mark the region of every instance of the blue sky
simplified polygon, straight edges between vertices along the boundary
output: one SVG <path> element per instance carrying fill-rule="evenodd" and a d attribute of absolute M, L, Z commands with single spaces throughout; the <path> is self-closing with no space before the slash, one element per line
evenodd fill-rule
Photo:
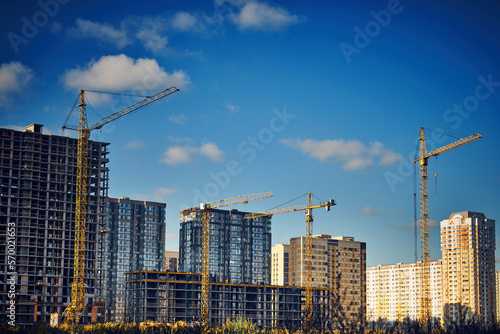
<path fill-rule="evenodd" d="M 247 1 L 243 0 L 187 1 L 130 1 L 82 2 L 62 0 L 2 2 L 0 70 L 0 126 L 21 128 L 31 123 L 43 123 L 47 132 L 58 135 L 80 89 L 128 92 L 143 96 L 176 84 L 180 91 L 93 133 L 92 139 L 110 142 L 110 195 L 167 202 L 167 250 L 178 250 L 179 211 L 202 201 L 212 201 L 241 195 L 272 191 L 276 197 L 233 207 L 253 212 L 272 208 L 310 191 L 321 200 L 335 199 L 338 205 L 329 212 L 315 210 L 314 233 L 352 236 L 367 243 L 367 265 L 414 261 L 413 161 L 420 127 L 425 127 L 430 149 L 443 146 L 461 137 L 480 132 L 484 138 L 430 159 L 431 258 L 440 258 L 439 221 L 458 211 L 479 211 L 493 219 L 500 219 L 499 120 L 500 94 L 500 46 L 497 41 L 500 30 L 500 5 L 493 1 L 442 1 L 430 4 L 423 1 Z M 87 112 L 90 124 L 135 102 L 138 98 L 89 93 Z M 273 217 L 273 243 L 287 242 L 289 238 L 305 234 L 304 214 L 290 213 Z M 306 204 L 305 197 L 289 205 Z M 74 115 L 68 123 L 76 124 Z"/>

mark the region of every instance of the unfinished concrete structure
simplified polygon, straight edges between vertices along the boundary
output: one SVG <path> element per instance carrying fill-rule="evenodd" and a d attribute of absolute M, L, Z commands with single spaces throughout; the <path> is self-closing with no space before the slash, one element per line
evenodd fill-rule
<path fill-rule="evenodd" d="M 210 286 L 210 311 L 211 325 L 218 326 L 226 323 L 227 319 L 235 320 L 240 317 L 250 320 L 257 326 L 263 328 L 297 328 L 301 326 L 305 296 L 305 288 L 298 287 L 220 283 L 213 281 Z M 182 321 L 189 323 L 198 322 L 200 315 L 201 274 L 166 272 L 141 272 L 127 273 L 126 290 L 127 288 L 126 313 L 131 321 L 136 322 L 149 321 L 171 322 Z M 313 303 L 317 321 L 314 327 L 325 328 L 329 325 L 334 326 L 333 319 L 338 320 L 331 307 L 335 300 L 334 291 L 329 289 L 313 288 Z"/>
<path fill-rule="evenodd" d="M 0 128 L 0 256 L 2 260 L 0 264 L 0 312 L 5 315 L 10 302 L 7 278 L 15 277 L 15 293 L 13 298 L 15 305 L 16 325 L 29 325 L 39 322 L 49 323 L 51 313 L 57 313 L 60 317 L 71 299 L 71 285 L 73 278 L 75 219 L 75 204 L 77 157 L 77 139 L 61 136 L 42 134 L 42 125 L 32 124 L 24 131 Z M 86 309 L 81 319 L 81 323 L 96 322 L 103 313 L 101 291 L 103 274 L 102 267 L 100 230 L 103 230 L 106 211 L 106 199 L 108 190 L 107 143 L 89 141 L 87 216 L 85 265 Z"/>

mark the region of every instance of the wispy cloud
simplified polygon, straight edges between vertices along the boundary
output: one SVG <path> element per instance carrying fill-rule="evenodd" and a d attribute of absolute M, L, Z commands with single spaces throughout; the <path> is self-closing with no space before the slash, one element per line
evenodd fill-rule
<path fill-rule="evenodd" d="M 236 113 L 240 111 L 240 107 L 236 105 L 229 103 L 227 103 L 225 104 L 227 109 L 229 110 L 230 114 L 232 114 Z"/>
<path fill-rule="evenodd" d="M 176 146 L 168 148 L 163 157 L 159 162 L 164 163 L 171 165 L 185 163 L 191 163 L 195 161 L 198 156 L 204 156 L 214 161 L 224 161 L 224 152 L 218 148 L 218 147 L 215 143 L 207 142 L 198 147 L 190 146 L 189 145 L 183 146 Z"/>
<path fill-rule="evenodd" d="M 375 209 L 369 206 L 363 207 L 362 214 L 367 215 L 382 215 L 382 211 L 379 209 Z"/>
<path fill-rule="evenodd" d="M 130 195 L 130 198 L 138 200 L 147 200 L 159 202 L 165 202 L 168 196 L 178 192 L 176 189 L 160 187 L 155 189 L 154 189 L 145 194 L 134 194 Z"/>
<path fill-rule="evenodd" d="M 219 33 L 223 26 L 223 17 L 216 14 L 212 15 L 208 15 L 203 13 L 190 13 L 183 11 L 174 14 L 172 18 L 170 23 L 171 27 L 174 31 L 181 32 L 186 32 L 198 34 L 206 36 L 215 34 Z"/>
<path fill-rule="evenodd" d="M 189 121 L 189 117 L 183 114 L 174 114 L 169 117 L 169 121 L 170 121 L 177 124 L 185 124 Z"/>
<path fill-rule="evenodd" d="M 202 145 L 199 149 L 199 154 L 203 155 L 214 161 L 223 161 L 224 159 L 224 152 L 218 148 L 216 144 L 208 142 L 203 144 Z"/>
<path fill-rule="evenodd" d="M 172 21 L 172 27 L 180 31 L 189 31 L 193 29 L 196 25 L 198 21 L 198 20 L 195 16 L 195 15 L 182 11 L 175 14 Z"/>
<path fill-rule="evenodd" d="M 138 140 L 129 141 L 129 142 L 125 144 L 125 148 L 129 150 L 137 149 L 145 147 L 147 145 L 140 139 L 136 139 Z"/>
<path fill-rule="evenodd" d="M 400 155 L 388 149 L 384 148 L 383 144 L 377 141 L 372 142 L 367 145 L 358 140 L 327 140 L 319 141 L 315 139 L 308 139 L 304 140 L 298 139 L 282 139 L 281 142 L 285 145 L 299 150 L 310 157 L 323 162 L 339 163 L 346 170 L 359 170 L 375 164 L 386 165 L 394 163 L 399 160 Z"/>
<path fill-rule="evenodd" d="M 291 14 L 283 8 L 254 1 L 251 1 L 244 3 L 239 12 L 231 13 L 228 18 L 241 30 L 280 31 L 300 22 L 299 18 L 295 15 Z"/>
<path fill-rule="evenodd" d="M 166 87 L 174 85 L 180 88 L 187 86 L 190 82 L 189 76 L 184 71 L 180 70 L 169 73 L 162 67 L 158 63 L 155 59 L 142 58 L 136 59 L 131 58 L 123 54 L 115 55 L 103 56 L 96 61 L 91 61 L 82 68 L 79 67 L 67 70 L 62 77 L 63 82 L 67 88 L 82 88 L 107 91 L 118 90 L 134 90 L 139 88 L 144 89 L 152 87 Z M 148 87 L 143 86 L 147 81 Z"/>
<path fill-rule="evenodd" d="M 110 24 L 93 22 L 89 20 L 78 18 L 75 23 L 75 27 L 72 27 L 67 30 L 68 36 L 75 38 L 92 38 L 98 41 L 111 44 L 120 49 L 121 49 L 128 45 L 132 45 L 133 41 L 124 29 L 119 29 L 112 26 Z"/>
<path fill-rule="evenodd" d="M 34 79 L 34 73 L 31 68 L 18 62 L 14 62 L 0 64 L 0 107 L 6 108 L 10 106 L 13 100 L 13 95 L 19 95 L 26 89 L 27 89 Z"/>
<path fill-rule="evenodd" d="M 177 146 L 175 147 L 170 147 L 164 154 L 164 158 L 159 162 L 165 163 L 170 165 L 184 163 L 189 163 L 193 162 L 194 157 L 193 156 L 198 150 L 197 148 L 189 146 Z"/>
<path fill-rule="evenodd" d="M 420 221 L 416 222 L 414 221 L 406 225 L 387 224 L 387 226 L 405 232 L 413 232 L 415 228 L 416 223 L 418 224 L 417 229 L 421 228 L 420 227 Z M 429 220 L 429 227 L 432 228 L 436 228 L 440 227 L 440 223 L 438 221 L 434 220 L 430 219 L 432 220 Z"/>

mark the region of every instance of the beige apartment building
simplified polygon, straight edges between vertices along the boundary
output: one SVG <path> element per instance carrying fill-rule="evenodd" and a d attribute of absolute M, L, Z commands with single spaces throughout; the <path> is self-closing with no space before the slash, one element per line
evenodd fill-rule
<path fill-rule="evenodd" d="M 421 309 L 421 286 L 422 262 L 401 264 L 381 265 L 367 267 L 367 321 L 375 321 L 380 318 L 391 321 L 402 320 L 406 318 L 417 319 Z M 431 317 L 442 319 L 443 315 L 442 292 L 442 260 L 430 261 L 431 305 Z"/>
<path fill-rule="evenodd" d="M 289 261 L 290 245 L 286 244 L 277 244 L 272 247 L 271 254 L 271 285 L 285 286 L 289 285 Z"/>
<path fill-rule="evenodd" d="M 500 271 L 496 271 L 495 273 L 496 281 L 496 321 L 499 322 L 500 320 Z"/>
<path fill-rule="evenodd" d="M 496 305 L 495 259 L 495 220 L 487 219 L 483 213 L 466 211 L 451 214 L 449 219 L 441 220 L 441 245 L 443 260 L 443 311 L 445 320 L 455 320 L 461 317 L 472 318 L 485 324 L 495 321 Z"/>
<path fill-rule="evenodd" d="M 164 251 L 164 267 L 165 271 L 170 272 L 177 272 L 178 270 L 178 266 L 179 252 L 177 251 Z"/>
<path fill-rule="evenodd" d="M 313 235 L 312 240 L 313 249 L 312 252 L 312 287 L 332 289 L 338 293 L 339 301 L 343 311 L 348 316 L 365 318 L 366 306 L 366 243 L 354 240 L 354 238 L 345 236 L 334 237 L 323 235 Z M 289 285 L 294 286 L 305 286 L 305 275 L 306 237 L 297 237 L 290 240 L 289 270 Z"/>

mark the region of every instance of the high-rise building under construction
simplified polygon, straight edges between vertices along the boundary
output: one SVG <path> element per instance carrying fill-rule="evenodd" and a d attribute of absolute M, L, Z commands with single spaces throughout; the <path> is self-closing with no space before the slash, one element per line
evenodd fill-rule
<path fill-rule="evenodd" d="M 208 213 L 209 217 L 209 272 L 216 280 L 229 283 L 270 284 L 271 230 L 271 218 L 268 216 L 252 218 L 243 218 L 249 213 L 236 210 L 230 210 L 210 209 Z M 181 211 L 181 225 L 179 237 L 179 272 L 202 273 L 202 212 L 195 212 L 191 209 Z"/>
<path fill-rule="evenodd" d="M 109 198 L 107 203 L 106 244 L 105 266 L 106 270 L 106 294 L 107 320 L 119 322 L 125 320 L 125 273 L 139 271 L 161 271 L 163 267 L 165 242 L 165 213 L 166 203 L 134 200 L 122 196 L 122 198 Z"/>
<path fill-rule="evenodd" d="M 7 308 L 14 304 L 16 325 L 29 325 L 38 322 L 49 323 L 51 314 L 56 313 L 60 316 L 70 302 L 73 276 L 75 221 L 75 201 L 77 170 L 77 139 L 61 136 L 42 134 L 43 125 L 33 124 L 22 131 L 0 128 L 0 257 L 0 281 L 3 288 L 0 292 L 0 313 L 7 314 Z M 104 226 L 108 188 L 107 143 L 89 141 L 88 151 L 87 208 L 84 278 L 86 289 L 86 307 L 80 322 L 85 323 L 98 320 L 103 311 L 101 295 L 102 280 L 101 235 Z"/>

